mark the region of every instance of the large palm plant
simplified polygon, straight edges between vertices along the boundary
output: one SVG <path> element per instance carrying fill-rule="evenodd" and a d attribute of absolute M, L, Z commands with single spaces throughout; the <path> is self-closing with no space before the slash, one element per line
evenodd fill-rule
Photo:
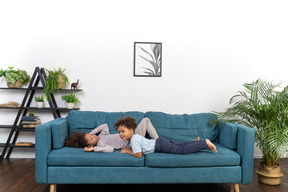
<path fill-rule="evenodd" d="M 263 163 L 268 166 L 277 166 L 278 162 L 288 145 L 288 131 L 287 127 L 288 123 L 288 88 L 286 87 L 281 91 L 276 91 L 275 88 L 280 88 L 280 84 L 276 84 L 259 79 L 249 84 L 244 84 L 245 91 L 240 91 L 230 99 L 231 108 L 230 106 L 225 112 L 213 112 L 218 116 L 217 120 L 213 122 L 214 124 L 218 123 L 222 124 L 228 122 L 236 122 L 256 129 L 255 141 L 263 153 Z"/>

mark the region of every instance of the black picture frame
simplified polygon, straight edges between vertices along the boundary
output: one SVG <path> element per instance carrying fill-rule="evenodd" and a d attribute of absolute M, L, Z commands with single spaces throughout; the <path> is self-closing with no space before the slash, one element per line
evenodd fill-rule
<path fill-rule="evenodd" d="M 156 42 L 134 42 L 134 76 L 137 77 L 161 77 L 162 75 L 162 43 Z"/>

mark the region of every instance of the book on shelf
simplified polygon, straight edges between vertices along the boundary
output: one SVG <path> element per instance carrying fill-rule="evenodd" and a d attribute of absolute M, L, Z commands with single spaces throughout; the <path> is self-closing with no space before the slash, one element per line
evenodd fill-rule
<path fill-rule="evenodd" d="M 37 125 L 41 124 L 41 121 L 39 120 L 35 121 L 23 121 L 22 120 L 21 125 Z"/>
<path fill-rule="evenodd" d="M 19 142 L 15 143 L 15 146 L 31 146 L 32 144 L 32 142 Z"/>
<path fill-rule="evenodd" d="M 36 125 L 22 125 L 23 128 L 34 128 L 38 126 L 40 124 Z"/>
<path fill-rule="evenodd" d="M 40 119 L 39 116 L 22 116 L 22 119 L 20 120 L 25 121 L 36 121 Z"/>
<path fill-rule="evenodd" d="M 24 128 L 27 127 L 25 128 L 29 128 L 36 127 L 36 126 L 41 124 L 41 122 L 39 116 L 23 116 L 21 119 L 20 125 Z"/>

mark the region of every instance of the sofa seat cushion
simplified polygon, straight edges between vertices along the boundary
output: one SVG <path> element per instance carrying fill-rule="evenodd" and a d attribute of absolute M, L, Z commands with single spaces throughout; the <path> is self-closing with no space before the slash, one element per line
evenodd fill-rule
<path fill-rule="evenodd" d="M 112 167 L 110 166 L 121 167 L 125 166 L 132 167 L 139 167 L 144 166 L 144 158 L 146 157 L 138 158 L 134 157 L 128 154 L 122 154 L 121 155 L 120 150 L 116 150 L 112 153 L 105 153 L 89 152 L 85 152 L 84 149 L 80 148 L 73 148 L 65 147 L 60 149 L 51 151 L 48 156 L 48 165 L 59 166 L 99 166 L 104 167 L 102 166 Z"/>
<path fill-rule="evenodd" d="M 155 153 L 147 154 L 146 157 L 146 166 L 151 167 L 204 167 L 227 166 L 231 166 L 240 165 L 240 158 L 239 154 L 234 151 L 227 148 L 221 145 L 216 143 L 217 150 L 218 152 L 217 153 L 212 151 L 208 149 L 205 149 L 195 153 L 191 154 L 187 154 L 183 155 L 179 154 Z"/>

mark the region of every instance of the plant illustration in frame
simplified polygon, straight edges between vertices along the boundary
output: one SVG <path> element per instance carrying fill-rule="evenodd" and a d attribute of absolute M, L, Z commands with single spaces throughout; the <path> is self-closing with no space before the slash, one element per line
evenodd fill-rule
<path fill-rule="evenodd" d="M 147 77 L 161 77 L 162 73 L 162 43 L 146 42 L 134 42 L 134 76 Z"/>

